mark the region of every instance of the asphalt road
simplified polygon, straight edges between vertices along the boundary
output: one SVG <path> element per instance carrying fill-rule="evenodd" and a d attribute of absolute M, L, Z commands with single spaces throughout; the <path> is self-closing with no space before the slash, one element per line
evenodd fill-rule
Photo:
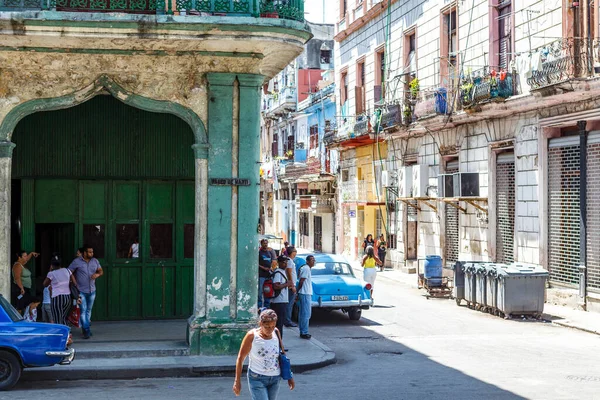
<path fill-rule="evenodd" d="M 460 307 L 450 300 L 426 300 L 420 291 L 386 279 L 385 272 L 377 278 L 375 293 L 376 307 L 364 312 L 361 321 L 353 322 L 340 312 L 316 313 L 311 322 L 311 333 L 337 353 L 338 364 L 296 375 L 297 387 L 292 393 L 282 385 L 279 399 L 514 399 L 600 399 L 600 371 L 598 359 L 600 352 L 600 336 L 555 326 L 544 322 L 521 320 L 508 321 Z M 103 399 L 232 399 L 232 377 L 212 377 L 180 379 L 154 379 L 130 381 L 93 381 L 22 383 L 13 391 L 0 394 L 0 399 L 17 399 L 75 398 L 88 400 Z M 244 379 L 242 399 L 250 399 Z"/>

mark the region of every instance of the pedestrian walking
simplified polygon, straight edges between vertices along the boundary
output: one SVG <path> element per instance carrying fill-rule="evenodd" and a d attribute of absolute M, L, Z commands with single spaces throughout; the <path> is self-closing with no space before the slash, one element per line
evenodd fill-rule
<path fill-rule="evenodd" d="M 375 247 L 377 248 L 377 255 L 381 262 L 380 271 L 383 272 L 385 264 L 386 253 L 387 249 L 387 242 L 386 242 L 384 234 L 380 234 L 380 235 Z"/>
<path fill-rule="evenodd" d="M 296 302 L 297 296 L 297 291 L 296 287 L 297 283 L 297 275 L 296 266 L 294 260 L 297 254 L 296 247 L 290 246 L 286 249 L 288 256 L 286 271 L 287 278 L 294 284 L 289 288 L 288 297 L 289 297 L 284 320 L 284 326 L 289 327 L 297 327 L 298 325 L 292 321 L 292 315 L 293 307 Z"/>
<path fill-rule="evenodd" d="M 270 308 L 276 312 L 277 316 L 277 322 L 276 327 L 283 338 L 283 331 L 284 321 L 289 300 L 289 288 L 294 286 L 292 282 L 286 275 L 286 270 L 288 258 L 282 255 L 277 258 L 278 268 L 273 273 L 272 279 L 273 283 L 273 287 L 275 291 L 280 291 L 279 295 L 271 299 Z"/>
<path fill-rule="evenodd" d="M 260 243 L 261 245 L 258 256 L 259 275 L 258 290 L 258 307 L 259 311 L 262 307 L 268 308 L 270 304 L 270 298 L 264 298 L 263 291 L 263 285 L 266 279 L 271 278 L 272 268 L 275 261 L 276 264 L 277 256 L 274 250 L 268 246 L 268 239 L 262 239 Z"/>
<path fill-rule="evenodd" d="M 80 294 L 81 304 L 81 313 L 80 322 L 84 340 L 92 336 L 91 327 L 91 321 L 92 311 L 96 295 L 95 280 L 103 275 L 103 270 L 98 260 L 94 256 L 94 248 L 88 245 L 83 246 L 84 251 L 82 256 L 73 260 L 68 269 L 74 273 Z"/>
<path fill-rule="evenodd" d="M 13 264 L 12 269 L 13 281 L 11 290 L 13 299 L 13 303 L 18 311 L 21 312 L 31 303 L 31 297 L 32 299 L 31 291 L 33 288 L 33 283 L 31 270 L 26 265 L 32 257 L 36 258 L 40 255 L 35 252 L 28 253 L 21 249 L 16 255 L 16 262 Z"/>
<path fill-rule="evenodd" d="M 364 240 L 363 243 L 363 254 L 366 254 L 367 248 L 368 247 L 370 246 L 374 248 L 375 244 L 372 234 L 368 234 Z"/>
<path fill-rule="evenodd" d="M 309 326 L 309 321 L 311 317 L 312 311 L 311 299 L 313 293 L 312 288 L 311 269 L 315 264 L 315 260 L 314 256 L 310 255 L 306 259 L 306 264 L 301 267 L 299 273 L 298 293 L 299 301 L 299 316 L 298 321 L 300 334 L 300 338 L 306 339 L 310 339 L 311 337 L 308 330 Z"/>
<path fill-rule="evenodd" d="M 250 392 L 253 400 L 276 400 L 278 394 L 281 371 L 279 361 L 280 351 L 285 353 L 282 339 L 279 335 L 279 331 L 276 327 L 278 317 L 274 310 L 267 309 L 260 313 L 259 328 L 251 330 L 246 334 L 241 344 L 236 363 L 236 371 L 233 389 L 234 395 L 239 396 L 241 392 L 241 379 L 244 361 L 249 355 L 249 362 L 247 375 Z M 290 391 L 295 388 L 294 378 L 287 380 Z"/>
<path fill-rule="evenodd" d="M 371 288 L 370 292 L 371 296 L 371 299 L 373 299 L 373 289 L 375 281 L 377 274 L 377 266 L 382 264 L 379 258 L 375 255 L 373 246 L 367 247 L 366 255 L 363 257 L 361 265 L 364 267 L 363 276 L 364 281 L 371 284 Z"/>
<path fill-rule="evenodd" d="M 61 324 L 67 326 L 67 318 L 74 300 L 71 298 L 70 283 L 75 283 L 75 278 L 70 270 L 63 267 L 59 257 L 54 257 L 51 262 L 51 269 L 44 281 L 43 286 L 51 288 L 51 309 L 52 319 L 54 323 Z"/>

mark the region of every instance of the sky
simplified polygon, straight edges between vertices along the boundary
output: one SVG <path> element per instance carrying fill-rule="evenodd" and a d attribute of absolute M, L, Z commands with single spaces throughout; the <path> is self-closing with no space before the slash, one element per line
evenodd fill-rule
<path fill-rule="evenodd" d="M 319 23 L 323 23 L 323 22 L 332 24 L 337 22 L 335 16 L 335 11 L 336 5 L 334 0 L 305 0 L 305 19 L 311 22 Z M 325 18 L 323 21 L 323 6 L 325 3 Z"/>

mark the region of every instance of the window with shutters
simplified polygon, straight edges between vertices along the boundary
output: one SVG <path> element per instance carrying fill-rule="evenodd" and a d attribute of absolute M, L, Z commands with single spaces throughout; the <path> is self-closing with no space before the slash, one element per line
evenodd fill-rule
<path fill-rule="evenodd" d="M 379 86 L 380 88 L 379 98 L 375 97 L 373 101 L 378 102 L 385 98 L 385 86 L 386 72 L 385 74 L 386 66 L 386 59 L 385 48 L 375 52 L 375 87 Z"/>
<path fill-rule="evenodd" d="M 490 35 L 490 67 L 494 69 L 501 69 L 508 70 L 512 58 L 513 46 L 513 37 L 512 33 L 514 21 L 514 15 L 512 5 L 512 0 L 490 0 L 490 25 L 489 29 Z"/>
<path fill-rule="evenodd" d="M 417 59 L 416 34 L 416 29 L 412 28 L 404 33 L 404 69 L 405 73 L 403 81 L 404 83 L 404 92 L 407 99 L 410 97 L 410 82 L 417 77 L 417 67 L 416 63 Z"/>
<path fill-rule="evenodd" d="M 272 151 L 272 157 L 278 157 L 279 155 L 279 153 L 278 132 L 274 132 L 273 134 Z"/>
<path fill-rule="evenodd" d="M 310 145 L 309 149 L 314 149 L 318 148 L 319 142 L 318 137 L 319 139 L 319 131 L 318 126 L 317 124 L 310 126 Z"/>
<path fill-rule="evenodd" d="M 365 80 L 365 64 L 364 60 L 357 62 L 356 71 L 356 83 L 357 81 L 355 97 L 356 115 L 362 114 L 366 111 L 365 86 L 364 88 Z"/>
<path fill-rule="evenodd" d="M 453 5 L 442 11 L 441 20 L 442 20 L 440 36 L 441 38 L 440 61 L 440 82 L 443 87 L 451 88 L 457 76 L 456 66 L 457 66 L 458 43 L 457 36 L 457 18 L 456 5 Z"/>
<path fill-rule="evenodd" d="M 498 67 L 507 70 L 511 59 L 512 46 L 511 45 L 511 35 L 512 9 L 510 0 L 503 1 L 499 7 L 498 36 L 498 41 L 499 45 L 498 49 L 499 63 Z"/>
<path fill-rule="evenodd" d="M 341 105 L 343 106 L 346 102 L 348 98 L 348 77 L 347 72 L 345 72 L 341 74 L 340 79 L 341 86 L 340 91 L 340 95 Z"/>

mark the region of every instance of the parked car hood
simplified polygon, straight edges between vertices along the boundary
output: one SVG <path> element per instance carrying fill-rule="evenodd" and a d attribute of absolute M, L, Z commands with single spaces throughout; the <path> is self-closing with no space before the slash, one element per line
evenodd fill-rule
<path fill-rule="evenodd" d="M 317 275 L 312 277 L 313 293 L 319 295 L 336 295 L 340 294 L 345 295 L 359 295 L 363 294 L 364 288 L 364 283 L 355 277 L 348 275 Z"/>

